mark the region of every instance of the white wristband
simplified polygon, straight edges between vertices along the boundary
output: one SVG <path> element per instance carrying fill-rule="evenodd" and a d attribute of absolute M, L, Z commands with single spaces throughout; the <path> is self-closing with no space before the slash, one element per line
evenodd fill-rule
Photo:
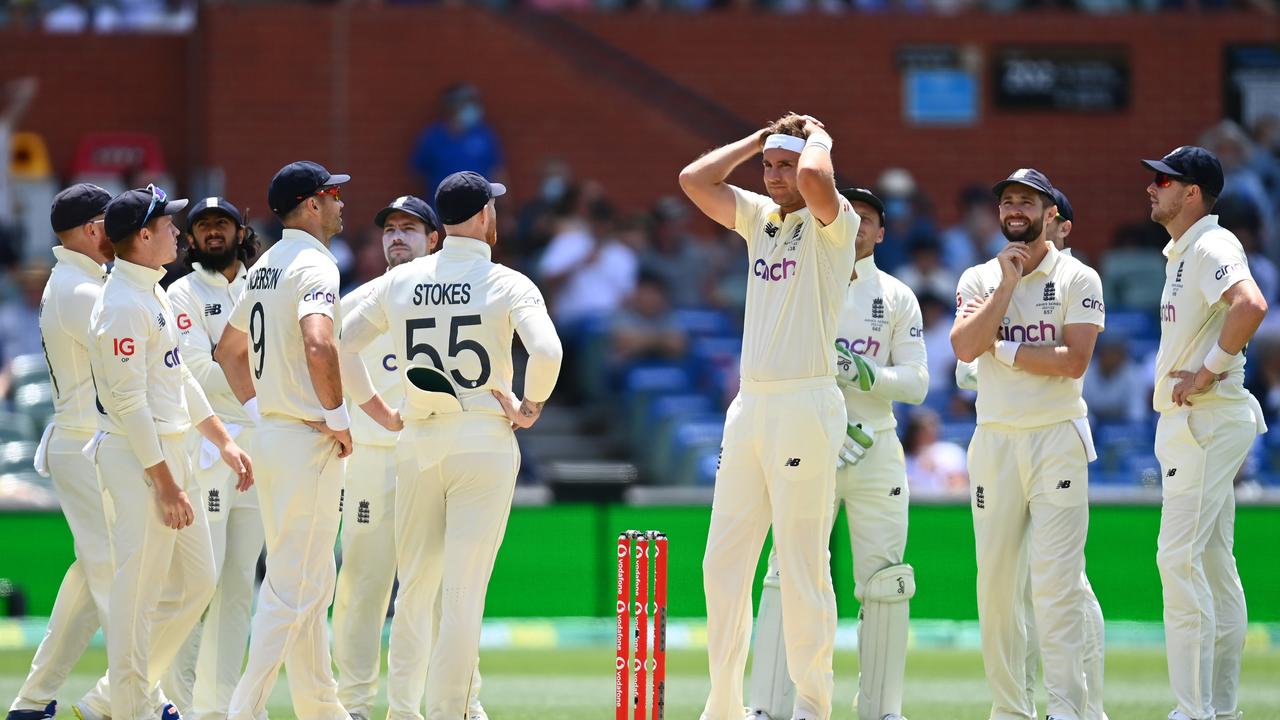
<path fill-rule="evenodd" d="M 260 422 L 261 416 L 258 407 L 258 398 L 255 396 L 243 404 L 243 407 L 249 419 L 255 423 Z"/>
<path fill-rule="evenodd" d="M 805 147 L 816 146 L 825 149 L 829 155 L 832 150 L 833 142 L 832 138 L 824 132 L 822 133 L 815 132 L 806 138 Z"/>
<path fill-rule="evenodd" d="M 1215 343 L 1214 347 L 1210 350 L 1203 362 L 1204 367 L 1215 374 L 1220 374 L 1227 371 L 1237 356 L 1226 352 L 1220 345 Z"/>
<path fill-rule="evenodd" d="M 994 354 L 997 359 L 1004 364 L 1010 367 L 1014 367 L 1017 353 L 1022 343 L 1000 340 L 995 343 L 994 350 Z"/>
<path fill-rule="evenodd" d="M 326 425 L 332 430 L 337 431 L 347 430 L 350 426 L 350 416 L 346 405 L 345 400 L 336 408 L 324 410 L 323 414 Z"/>

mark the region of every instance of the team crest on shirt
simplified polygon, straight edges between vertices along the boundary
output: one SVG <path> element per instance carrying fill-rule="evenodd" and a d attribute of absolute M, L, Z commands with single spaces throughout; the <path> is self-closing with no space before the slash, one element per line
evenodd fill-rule
<path fill-rule="evenodd" d="M 1176 297 L 1183 286 L 1183 272 L 1185 264 L 1185 260 L 1180 261 L 1173 281 L 1170 286 L 1170 297 Z"/>
<path fill-rule="evenodd" d="M 886 314 L 884 301 L 882 297 L 876 297 L 871 301 L 869 313 L 864 320 L 875 333 L 883 332 L 886 326 Z"/>
<path fill-rule="evenodd" d="M 796 250 L 805 224 L 801 220 L 794 228 L 790 238 L 786 241 L 785 246 L 786 250 L 793 252 Z"/>
<path fill-rule="evenodd" d="M 1052 315 L 1057 312 L 1060 306 L 1060 302 L 1058 298 L 1055 281 L 1050 280 L 1045 283 L 1042 292 L 1042 301 L 1036 304 L 1042 310 L 1044 315 Z"/>

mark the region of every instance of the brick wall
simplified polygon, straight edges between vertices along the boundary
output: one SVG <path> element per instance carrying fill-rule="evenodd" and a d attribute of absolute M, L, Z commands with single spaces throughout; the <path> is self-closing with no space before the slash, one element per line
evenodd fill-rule
<path fill-rule="evenodd" d="M 361 227 L 384 200 L 406 191 L 424 191 L 408 169 L 408 153 L 418 132 L 435 114 L 438 91 L 456 80 L 469 80 L 483 89 L 490 119 L 504 139 L 513 191 L 518 200 L 532 194 L 541 162 L 550 154 L 565 158 L 581 176 L 599 178 L 622 205 L 637 208 L 661 194 L 678 192 L 674 177 L 682 165 L 719 139 L 671 104 L 669 95 L 648 95 L 560 35 L 531 31 L 537 18 L 450 7 L 341 7 L 216 5 L 206 9 L 200 33 L 187 37 L 119 36 L 77 38 L 17 33 L 0 34 L 0 54 L 7 77 L 33 72 L 43 80 L 39 98 L 23 124 L 46 135 L 58 169 L 65 169 L 76 139 L 87 130 L 140 130 L 158 134 L 178 178 L 203 165 L 224 168 L 229 196 L 242 205 L 265 211 L 265 187 L 273 171 L 286 161 L 306 157 L 353 174 L 348 199 L 348 226 Z M 964 183 L 1000 179 L 1015 167 L 1036 165 L 1070 193 L 1079 219 L 1078 244 L 1096 249 L 1118 223 L 1143 217 L 1145 176 L 1135 161 L 1190 141 L 1221 116 L 1223 47 L 1232 42 L 1280 42 L 1280 27 L 1260 16 L 1230 15 L 1093 18 L 1047 14 L 934 18 L 904 16 L 788 17 L 748 13 L 707 15 L 653 14 L 570 16 L 571 30 L 617 48 L 651 77 L 665 75 L 750 123 L 761 123 L 790 108 L 825 119 L 836 138 L 836 160 L 844 177 L 871 182 L 886 166 L 906 166 L 935 199 L 943 221 L 954 220 L 954 194 Z M 1121 114 L 996 113 L 984 86 L 980 124 L 972 128 L 917 129 L 905 127 L 894 50 L 905 43 L 964 42 L 984 63 L 985 86 L 992 46 L 1035 42 L 1129 44 L 1132 106 Z M 740 182 L 756 182 L 752 172 L 742 172 Z"/>

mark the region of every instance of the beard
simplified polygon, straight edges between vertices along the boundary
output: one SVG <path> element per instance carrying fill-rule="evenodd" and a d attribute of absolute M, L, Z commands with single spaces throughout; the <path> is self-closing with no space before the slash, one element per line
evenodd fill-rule
<path fill-rule="evenodd" d="M 1001 223 L 1001 230 L 1003 234 L 1008 242 L 1019 242 L 1028 243 L 1033 241 L 1040 237 L 1043 231 L 1043 219 L 1034 219 L 1028 218 L 1028 224 L 1023 229 L 1015 231 L 1010 229 L 1006 223 Z"/>
<path fill-rule="evenodd" d="M 223 251 L 217 252 L 204 252 L 193 241 L 187 250 L 188 258 L 193 262 L 198 262 L 205 271 L 212 273 L 222 272 L 231 266 L 237 259 L 238 244 L 227 245 Z"/>
<path fill-rule="evenodd" d="M 1172 220 L 1178 216 L 1183 208 L 1181 202 L 1172 202 L 1167 205 L 1163 205 L 1157 202 L 1152 208 L 1150 217 L 1152 221 L 1162 225 Z"/>

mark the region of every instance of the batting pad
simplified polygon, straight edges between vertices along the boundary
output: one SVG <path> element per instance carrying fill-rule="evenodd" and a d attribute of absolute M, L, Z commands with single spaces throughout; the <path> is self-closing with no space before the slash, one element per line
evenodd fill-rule
<path fill-rule="evenodd" d="M 859 720 L 880 720 L 887 714 L 901 714 L 909 620 L 909 601 L 915 594 L 914 570 L 909 564 L 896 564 L 879 570 L 867 581 L 858 632 L 860 669 L 859 694 L 855 701 Z"/>

